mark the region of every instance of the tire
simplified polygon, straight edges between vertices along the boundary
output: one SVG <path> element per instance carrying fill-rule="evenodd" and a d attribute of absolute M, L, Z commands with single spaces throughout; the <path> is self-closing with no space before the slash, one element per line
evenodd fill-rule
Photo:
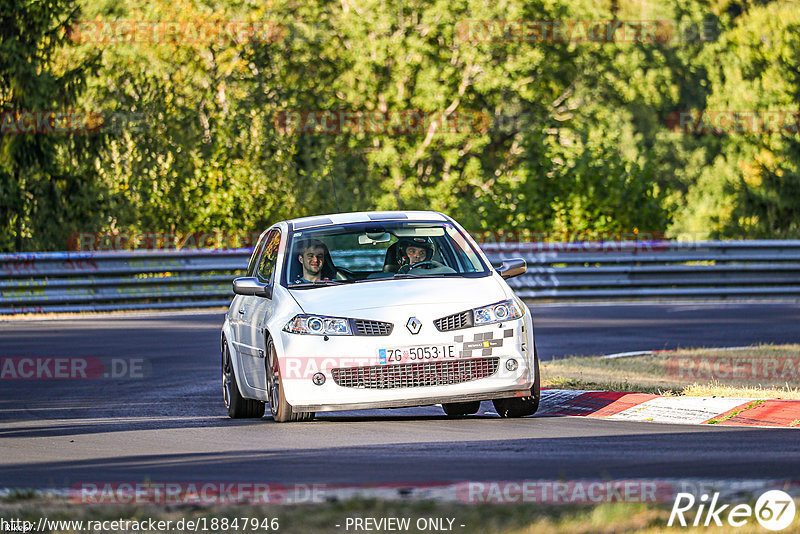
<path fill-rule="evenodd" d="M 274 344 L 270 336 L 267 341 L 267 357 L 265 359 L 270 410 L 275 422 L 309 421 L 314 418 L 316 412 L 296 412 L 286 400 L 282 385 L 280 368 Z"/>
<path fill-rule="evenodd" d="M 227 341 L 223 338 L 222 355 L 222 376 L 223 398 L 224 404 L 229 417 L 234 418 L 259 418 L 263 416 L 265 412 L 265 404 L 260 401 L 252 399 L 247 399 L 241 396 L 236 378 L 235 371 L 231 358 Z"/>
<path fill-rule="evenodd" d="M 448 417 L 456 417 L 474 414 L 480 409 L 480 401 L 471 401 L 469 402 L 445 403 L 442 404 L 443 410 Z"/>
<path fill-rule="evenodd" d="M 540 400 L 540 379 L 538 355 L 534 347 L 534 356 L 536 375 L 530 396 L 510 398 L 493 399 L 493 404 L 498 414 L 501 418 L 515 418 L 527 416 L 535 414 L 538 409 Z"/>

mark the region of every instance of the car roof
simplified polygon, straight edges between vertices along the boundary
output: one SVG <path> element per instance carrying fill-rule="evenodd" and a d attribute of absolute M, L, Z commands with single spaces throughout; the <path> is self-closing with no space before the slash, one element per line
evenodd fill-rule
<path fill-rule="evenodd" d="M 284 222 L 290 223 L 295 230 L 299 229 L 349 223 L 409 220 L 412 221 L 445 221 L 449 220 L 446 216 L 438 212 L 430 211 L 370 211 L 366 212 L 354 212 L 322 215 L 292 219 Z"/>

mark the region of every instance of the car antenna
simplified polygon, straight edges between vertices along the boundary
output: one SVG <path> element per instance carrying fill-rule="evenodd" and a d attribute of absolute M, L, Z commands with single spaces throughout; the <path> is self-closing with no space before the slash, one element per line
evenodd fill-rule
<path fill-rule="evenodd" d="M 330 176 L 335 203 L 336 205 L 337 213 L 341 213 L 341 209 L 339 205 L 335 187 L 335 181 L 332 173 Z"/>

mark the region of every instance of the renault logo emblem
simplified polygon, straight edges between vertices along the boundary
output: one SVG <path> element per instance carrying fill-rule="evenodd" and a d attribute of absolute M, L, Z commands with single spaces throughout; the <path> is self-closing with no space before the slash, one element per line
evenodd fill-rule
<path fill-rule="evenodd" d="M 413 334 L 418 334 L 421 328 L 422 324 L 416 317 L 410 317 L 406 325 L 407 329 Z"/>

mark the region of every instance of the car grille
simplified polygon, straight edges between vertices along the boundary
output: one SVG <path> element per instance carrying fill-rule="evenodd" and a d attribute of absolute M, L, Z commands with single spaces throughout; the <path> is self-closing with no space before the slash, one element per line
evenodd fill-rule
<path fill-rule="evenodd" d="M 388 389 L 446 385 L 456 384 L 485 378 L 494 374 L 497 370 L 499 363 L 499 357 L 489 357 L 449 361 L 410 363 L 404 364 L 341 368 L 332 369 L 332 377 L 337 385 L 344 387 L 367 389 Z"/>
<path fill-rule="evenodd" d="M 467 311 L 434 320 L 434 323 L 437 329 L 441 332 L 461 329 L 473 326 L 473 321 L 472 310 Z"/>
<path fill-rule="evenodd" d="M 393 327 L 392 323 L 377 321 L 355 319 L 355 330 L 357 335 L 368 336 L 387 336 L 391 334 Z"/>

